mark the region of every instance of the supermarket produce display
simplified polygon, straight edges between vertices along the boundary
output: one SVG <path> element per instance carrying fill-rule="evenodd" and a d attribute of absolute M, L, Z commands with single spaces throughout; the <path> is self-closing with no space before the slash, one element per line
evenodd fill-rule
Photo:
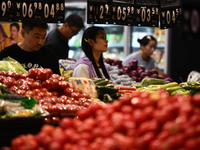
<path fill-rule="evenodd" d="M 131 95 L 125 95 L 119 98 L 119 100 L 104 106 L 95 103 L 91 104 L 88 109 L 83 109 L 78 112 L 78 118 L 74 119 L 70 118 L 65 118 L 60 121 L 59 126 L 45 125 L 41 128 L 40 132 L 36 134 L 19 135 L 11 141 L 11 149 L 66 149 L 100 150 L 104 149 L 111 150 L 128 150 L 132 149 L 143 150 L 175 150 L 179 149 L 196 150 L 200 147 L 200 117 L 199 119 L 200 111 L 200 93 L 193 96 L 178 95 L 170 96 L 165 90 L 161 90 L 154 93 L 142 92 L 138 91 Z"/>
<path fill-rule="evenodd" d="M 121 75 L 126 75 L 127 78 L 127 74 L 131 79 L 132 80 L 126 79 L 129 81 L 141 82 L 145 77 L 149 77 L 153 78 L 164 79 L 168 82 L 172 82 L 173 80 L 171 78 L 164 74 L 163 75 L 159 75 L 158 71 L 155 69 L 149 70 L 145 70 L 145 67 L 141 65 L 138 65 L 138 61 L 137 60 L 133 60 L 129 62 L 129 66 L 124 66 L 122 65 L 122 61 L 118 60 L 114 60 L 114 59 L 107 58 L 106 60 L 105 58 L 105 62 L 111 65 L 110 67 L 112 68 L 112 67 L 116 69 L 114 70 L 118 70 L 120 71 L 113 72 L 111 71 L 110 74 L 112 75 L 110 75 L 113 80 L 115 80 L 114 84 L 120 84 L 120 76 L 116 77 L 116 74 Z M 130 87 L 130 84 L 126 84 L 125 82 L 125 85 L 129 85 Z M 116 65 L 117 67 L 117 68 L 115 67 Z M 111 70 L 113 69 L 109 69 Z"/>
<path fill-rule="evenodd" d="M 197 150 L 200 146 L 200 93 L 200 82 L 183 82 L 179 84 L 170 79 L 159 76 L 156 70 L 147 71 L 141 66 L 137 66 L 137 61 L 130 62 L 129 72 L 115 60 L 115 65 L 111 63 L 110 67 L 119 70 L 122 68 L 122 73 L 118 72 L 118 78 L 126 76 L 133 82 L 116 84 L 117 79 L 111 79 L 113 80 L 95 78 L 91 79 L 85 78 L 66 77 L 55 74 L 49 69 L 34 68 L 25 73 L 6 71 L 0 71 L 0 106 L 5 106 L 0 109 L 2 113 L 0 121 L 1 129 L 0 128 L 1 136 L 5 137 L 0 146 L 4 149 L 16 150 L 25 149 L 35 150 L 40 149 L 46 150 L 53 149 L 71 150 L 78 149 L 96 150 L 100 149 L 113 150 L 111 149 L 121 150 L 128 150 L 132 149 L 143 150 L 165 150 L 188 149 Z M 16 113 L 6 106 L 15 106 Z M 12 124 L 15 124 L 15 128 L 12 128 Z M 73 67 L 69 67 L 68 72 Z M 122 75 L 124 70 L 126 74 Z M 73 62 L 69 65 L 73 66 Z M 142 78 L 141 74 L 145 74 Z"/>

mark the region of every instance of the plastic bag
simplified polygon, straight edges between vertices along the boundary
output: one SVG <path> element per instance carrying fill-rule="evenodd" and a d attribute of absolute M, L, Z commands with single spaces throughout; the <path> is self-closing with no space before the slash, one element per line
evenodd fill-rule
<path fill-rule="evenodd" d="M 7 57 L 0 61 L 0 71 L 7 71 L 16 72 L 27 73 L 29 72 L 25 69 L 23 67 L 19 62 L 12 58 L 8 56 L 9 57 Z"/>

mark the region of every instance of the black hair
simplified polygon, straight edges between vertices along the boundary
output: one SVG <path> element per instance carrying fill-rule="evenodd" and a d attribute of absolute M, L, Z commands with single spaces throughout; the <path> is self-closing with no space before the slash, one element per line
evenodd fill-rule
<path fill-rule="evenodd" d="M 72 14 L 70 15 L 66 18 L 65 23 L 66 23 L 70 26 L 74 26 L 80 28 L 78 29 L 82 29 L 84 26 L 83 19 L 79 16 L 75 14 Z"/>
<path fill-rule="evenodd" d="M 22 22 L 22 27 L 25 31 L 26 29 L 26 32 L 32 31 L 35 26 L 37 28 L 48 29 L 48 26 L 46 22 L 30 22 L 32 23 L 28 22 Z"/>
<path fill-rule="evenodd" d="M 157 40 L 151 35 L 146 35 L 148 36 L 144 36 L 142 39 L 138 39 L 138 41 L 141 45 L 145 46 L 149 44 L 149 42 L 153 40 L 154 41 L 157 43 Z"/>
<path fill-rule="evenodd" d="M 94 58 L 93 54 L 92 49 L 88 42 L 88 39 L 92 39 L 92 40 L 96 41 L 96 37 L 99 31 L 104 31 L 104 28 L 100 27 L 98 27 L 92 26 L 94 27 L 90 27 L 85 30 L 82 37 L 82 48 L 86 56 L 89 58 L 93 65 L 95 69 L 96 73 L 99 78 L 102 78 L 101 74 L 98 68 L 94 59 Z M 103 59 L 103 55 L 102 53 L 99 59 L 99 63 L 104 75 L 107 79 L 111 79 L 110 78 L 104 64 Z"/>
<path fill-rule="evenodd" d="M 18 23 L 15 22 L 10 24 L 10 28 L 11 30 L 12 26 L 15 26 L 17 28 L 18 32 L 20 27 Z"/>

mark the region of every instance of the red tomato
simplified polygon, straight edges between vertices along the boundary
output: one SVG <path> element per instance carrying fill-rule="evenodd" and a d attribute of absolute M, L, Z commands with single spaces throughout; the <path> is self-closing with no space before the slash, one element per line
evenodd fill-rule
<path fill-rule="evenodd" d="M 84 109 L 79 111 L 78 112 L 77 116 L 82 120 L 83 120 L 90 116 L 91 115 L 91 111 L 88 109 Z"/>
<path fill-rule="evenodd" d="M 0 83 L 3 83 L 5 76 L 0 75 Z"/>
<path fill-rule="evenodd" d="M 140 124 L 146 120 L 146 117 L 144 113 L 143 114 L 143 110 L 137 109 L 136 108 L 133 112 L 133 117 L 136 123 L 139 124 Z"/>
<path fill-rule="evenodd" d="M 26 91 L 24 90 L 18 89 L 16 92 L 16 94 L 21 95 L 25 95 Z"/>
<path fill-rule="evenodd" d="M 59 81 L 58 86 L 58 87 L 60 91 L 64 91 L 65 89 L 69 87 L 69 83 L 66 81 Z"/>
<path fill-rule="evenodd" d="M 54 132 L 55 128 L 54 126 L 50 125 L 45 125 L 41 128 L 41 132 L 46 133 L 44 134 L 50 135 Z"/>
<path fill-rule="evenodd" d="M 49 149 L 52 150 L 61 150 L 62 149 L 62 145 L 58 142 L 52 141 L 54 142 L 49 143 Z"/>
<path fill-rule="evenodd" d="M 57 79 L 60 81 L 66 81 L 66 78 L 63 76 L 59 76 Z"/>
<path fill-rule="evenodd" d="M 51 90 L 52 84 L 52 83 L 50 79 L 48 79 L 43 82 L 42 83 L 42 87 L 43 87 L 49 90 L 50 88 Z"/>
<path fill-rule="evenodd" d="M 51 85 L 50 89 L 54 90 L 58 90 L 58 86 L 59 82 L 57 79 L 50 79 Z"/>
<path fill-rule="evenodd" d="M 40 82 L 36 81 L 34 82 L 32 82 L 31 86 L 30 84 L 31 89 L 38 89 L 42 88 L 42 84 Z"/>
<path fill-rule="evenodd" d="M 72 92 L 74 93 L 71 93 L 71 97 L 72 97 L 76 100 L 77 100 L 81 97 L 79 96 L 80 94 L 76 92 Z"/>
<path fill-rule="evenodd" d="M 31 89 L 30 88 L 29 86 L 30 85 L 24 84 L 20 86 L 19 85 L 19 89 L 27 91 Z"/>
<path fill-rule="evenodd" d="M 28 74 L 24 73 L 23 72 L 20 76 L 21 79 L 24 79 L 28 77 Z"/>
<path fill-rule="evenodd" d="M 15 138 L 11 141 L 12 148 L 13 147 L 15 147 L 16 148 L 21 146 L 24 145 L 24 140 L 22 138 L 18 137 L 17 137 Z"/>
<path fill-rule="evenodd" d="M 19 86 L 12 86 L 11 88 L 10 86 L 10 91 L 16 92 L 19 88 Z"/>
<path fill-rule="evenodd" d="M 23 85 L 23 84 L 27 83 L 27 81 L 24 79 L 19 79 L 16 81 L 16 85 L 19 86 Z M 28 82 L 28 83 L 29 83 L 30 82 Z"/>
<path fill-rule="evenodd" d="M 51 78 L 58 79 L 60 76 L 57 74 L 53 74 L 49 77 Z"/>
<path fill-rule="evenodd" d="M 8 78 L 4 78 L 3 84 L 8 85 L 6 86 L 10 87 L 16 83 L 16 80 L 12 77 L 6 77 Z"/>
<path fill-rule="evenodd" d="M 73 119 L 69 118 L 65 118 L 61 120 L 59 124 L 60 127 L 64 129 L 71 128 L 69 127 L 74 127 L 74 124 Z"/>
<path fill-rule="evenodd" d="M 0 71 L 0 75 L 5 76 L 9 75 L 8 74 L 8 72 L 4 71 Z"/>
<path fill-rule="evenodd" d="M 50 72 L 48 72 L 44 69 L 39 69 L 37 75 L 37 77 L 38 79 L 44 81 L 42 80 L 50 79 L 48 78 L 52 75 L 48 73 Z"/>
<path fill-rule="evenodd" d="M 50 78 L 53 73 L 51 69 L 50 68 L 46 68 L 45 70 L 49 77 Z"/>
<path fill-rule="evenodd" d="M 15 72 L 8 72 L 8 76 L 12 77 L 16 80 L 20 78 L 21 77 L 21 73 Z"/>
<path fill-rule="evenodd" d="M 36 78 L 38 74 L 38 69 L 36 68 L 31 68 L 33 69 L 29 69 L 28 73 L 28 77 L 36 79 Z"/>
<path fill-rule="evenodd" d="M 87 99 L 91 98 L 88 94 L 84 93 L 80 93 L 79 96 L 81 98 L 87 98 Z"/>
<path fill-rule="evenodd" d="M 134 108 L 130 105 L 123 105 L 121 108 L 121 112 L 124 113 L 132 113 L 133 109 Z"/>
<path fill-rule="evenodd" d="M 72 88 L 66 88 L 64 91 L 64 95 L 69 96 L 69 98 L 74 91 L 74 89 Z"/>
<path fill-rule="evenodd" d="M 200 94 L 195 94 L 193 97 L 192 101 L 194 105 L 199 106 L 200 106 Z"/>

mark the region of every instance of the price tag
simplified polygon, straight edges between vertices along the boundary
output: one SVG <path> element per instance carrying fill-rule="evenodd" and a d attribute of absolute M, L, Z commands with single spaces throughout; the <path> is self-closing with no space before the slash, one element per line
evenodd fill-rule
<path fill-rule="evenodd" d="M 101 0 L 103 1 L 95 0 L 88 0 L 87 7 L 87 23 L 93 23 L 100 24 L 109 23 L 110 19 L 110 4 L 111 6 L 110 0 Z"/>
<path fill-rule="evenodd" d="M 111 23 L 121 25 L 134 25 L 135 19 L 135 13 L 134 0 L 113 0 L 111 4 Z"/>
<path fill-rule="evenodd" d="M 183 13 L 183 17 L 182 32 L 183 30 L 184 37 L 189 37 L 190 39 L 194 37 L 195 37 L 199 38 L 200 36 L 200 1 L 191 3 L 191 1 L 187 3 L 183 3 L 184 12 Z"/>
<path fill-rule="evenodd" d="M 13 10 L 14 6 L 13 5 L 13 0 L 1 0 L 0 3 L 0 20 L 3 21 L 11 21 L 13 17 L 13 13 L 14 15 Z"/>
<path fill-rule="evenodd" d="M 157 0 L 136 0 L 136 6 L 135 4 L 136 8 L 135 7 L 136 15 L 136 25 L 141 26 L 158 26 L 159 24 L 159 1 Z"/>
<path fill-rule="evenodd" d="M 161 0 L 160 18 L 160 23 L 161 29 L 177 27 L 177 26 L 181 25 L 182 21 L 182 1 L 180 0 L 175 0 L 171 1 Z"/>
<path fill-rule="evenodd" d="M 17 21 L 21 20 L 32 21 L 38 21 L 36 22 L 42 21 L 50 23 L 57 22 L 64 22 L 64 0 L 25 0 L 15 0 L 15 20 Z"/>

